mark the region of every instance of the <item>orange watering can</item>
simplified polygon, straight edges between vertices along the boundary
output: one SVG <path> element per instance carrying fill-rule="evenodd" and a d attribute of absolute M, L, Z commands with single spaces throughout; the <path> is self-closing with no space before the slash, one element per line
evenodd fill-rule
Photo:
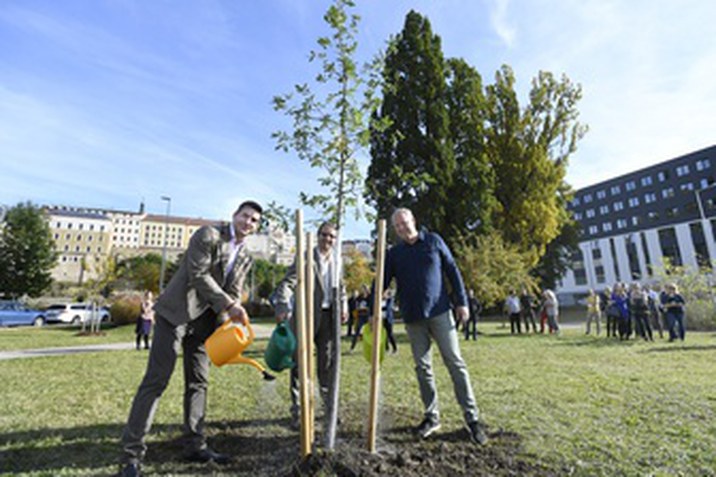
<path fill-rule="evenodd" d="M 247 364 L 253 366 L 262 373 L 265 380 L 272 380 L 276 378 L 268 373 L 263 366 L 253 359 L 247 358 L 241 355 L 253 342 L 255 335 L 251 325 L 247 323 L 246 328 L 248 332 L 247 337 L 240 326 L 228 320 L 215 330 L 212 334 L 205 342 L 205 347 L 208 355 L 213 364 L 220 367 L 226 364 Z"/>

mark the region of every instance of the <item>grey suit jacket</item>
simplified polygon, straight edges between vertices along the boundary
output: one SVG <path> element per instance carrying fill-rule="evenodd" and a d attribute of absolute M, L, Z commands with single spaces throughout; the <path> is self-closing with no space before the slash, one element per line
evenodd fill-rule
<path fill-rule="evenodd" d="M 210 307 L 217 315 L 236 301 L 240 300 L 244 281 L 253 261 L 246 251 L 246 246 L 242 247 L 228 276 L 224 275 L 230 256 L 231 248 L 230 244 L 231 238 L 229 224 L 218 227 L 212 226 L 204 226 L 195 232 L 176 272 L 155 305 L 156 312 L 175 325 L 185 324 L 201 316 Z"/>
<path fill-rule="evenodd" d="M 291 300 L 297 283 L 296 266 L 295 261 L 288 269 L 286 274 L 277 287 L 273 294 L 273 301 L 275 308 L 276 314 L 286 313 L 291 310 Z M 319 330 L 321 316 L 321 312 L 324 294 L 330 292 L 330 290 L 325 290 L 323 281 L 321 277 L 320 264 L 320 256 L 318 247 L 314 247 L 313 251 L 314 259 L 314 294 L 313 294 L 315 330 Z M 345 312 L 347 308 L 345 301 L 345 295 L 344 290 L 341 290 L 341 312 Z"/>

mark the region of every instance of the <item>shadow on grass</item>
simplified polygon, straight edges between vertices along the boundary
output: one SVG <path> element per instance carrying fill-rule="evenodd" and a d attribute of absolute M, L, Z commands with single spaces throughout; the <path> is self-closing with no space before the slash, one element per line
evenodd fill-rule
<path fill-rule="evenodd" d="M 675 343 L 671 343 L 671 344 L 654 348 L 646 349 L 641 352 L 648 353 L 678 352 L 685 351 L 699 351 L 716 350 L 716 344 L 708 345 L 683 345 Z"/>
<path fill-rule="evenodd" d="M 288 418 L 222 422 L 208 424 L 209 444 L 221 452 L 234 456 L 234 461 L 228 465 L 219 467 L 213 464 L 196 464 L 183 461 L 182 426 L 177 424 L 163 425 L 154 425 L 148 437 L 148 450 L 144 465 L 146 471 L 152 474 L 211 475 L 219 471 L 234 475 L 283 475 L 289 471 L 292 463 L 299 454 L 298 434 L 288 430 Z M 106 424 L 101 425 L 59 429 L 41 429 L 0 434 L 2 473 L 40 473 L 46 475 L 113 475 L 117 473 L 121 454 L 119 439 L 125 424 Z"/>

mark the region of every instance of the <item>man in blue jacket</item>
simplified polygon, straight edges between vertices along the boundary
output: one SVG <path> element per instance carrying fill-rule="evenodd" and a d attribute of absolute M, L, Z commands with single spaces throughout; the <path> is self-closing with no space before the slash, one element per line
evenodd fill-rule
<path fill-rule="evenodd" d="M 395 232 L 402 241 L 389 249 L 386 258 L 384 287 L 388 288 L 392 279 L 396 279 L 401 312 L 411 346 L 421 396 L 425 409 L 424 418 L 415 431 L 424 439 L 440 428 L 440 420 L 437 391 L 432 366 L 431 343 L 435 341 L 452 378 L 457 400 L 462 408 L 470 439 L 481 446 L 487 443 L 487 437 L 478 421 L 479 413 L 470 382 L 468 370 L 460 352 L 456 325 L 453 319 L 450 299 L 448 295 L 445 278 L 450 282 L 455 299 L 457 321 L 461 322 L 469 318 L 468 302 L 463 281 L 450 250 L 439 235 L 423 231 L 418 231 L 413 214 L 409 209 L 399 208 L 393 214 L 391 219 Z"/>

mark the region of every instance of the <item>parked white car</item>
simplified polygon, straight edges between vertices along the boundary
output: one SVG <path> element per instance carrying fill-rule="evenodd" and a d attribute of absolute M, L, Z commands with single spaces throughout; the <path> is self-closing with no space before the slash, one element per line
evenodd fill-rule
<path fill-rule="evenodd" d="M 69 323 L 74 325 L 78 325 L 82 323 L 89 323 L 92 318 L 92 303 L 70 303 L 68 304 L 54 304 L 47 308 L 45 312 L 45 318 L 48 323 Z M 98 307 L 96 311 L 101 322 L 110 321 L 110 313 L 106 308 Z"/>

